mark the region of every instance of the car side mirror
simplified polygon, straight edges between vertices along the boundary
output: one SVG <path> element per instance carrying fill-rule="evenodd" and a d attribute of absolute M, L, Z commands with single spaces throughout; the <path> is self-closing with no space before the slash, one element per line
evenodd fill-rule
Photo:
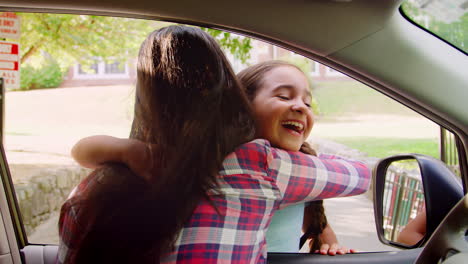
<path fill-rule="evenodd" d="M 463 189 L 459 180 L 443 162 L 432 157 L 416 154 L 408 154 L 389 157 L 378 162 L 373 172 L 374 210 L 378 235 L 381 242 L 388 245 L 403 248 L 415 248 L 424 244 L 450 210 L 463 196 Z"/>

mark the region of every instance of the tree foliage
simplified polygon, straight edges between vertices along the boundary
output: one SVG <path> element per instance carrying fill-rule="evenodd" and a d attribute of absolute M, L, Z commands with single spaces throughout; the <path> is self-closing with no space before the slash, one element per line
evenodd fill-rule
<path fill-rule="evenodd" d="M 84 64 L 91 63 L 93 57 L 116 60 L 123 60 L 136 57 L 139 47 L 146 36 L 153 30 L 161 27 L 167 23 L 146 20 L 101 16 L 58 14 L 36 13 L 20 13 L 21 23 L 21 58 L 19 62 L 23 63 L 41 52 L 46 52 L 56 59 L 63 67 L 67 66 L 77 61 Z M 204 29 L 218 40 L 223 48 L 244 62 L 248 59 L 250 48 L 250 39 L 239 37 L 213 29 Z"/>
<path fill-rule="evenodd" d="M 244 63 L 250 58 L 250 51 L 252 47 L 251 44 L 251 39 L 246 37 L 235 36 L 230 33 L 219 30 L 207 28 L 202 28 L 207 32 L 214 37 L 223 48 L 229 52 L 234 55 L 234 57 L 240 60 Z"/>
<path fill-rule="evenodd" d="M 44 58 L 45 62 L 43 62 L 41 66 L 37 68 L 30 65 L 21 66 L 20 85 L 20 90 L 40 89 L 45 88 L 53 88 L 57 87 L 62 83 L 63 79 L 63 73 L 59 65 L 53 58 L 49 57 L 50 58 Z"/>
<path fill-rule="evenodd" d="M 68 64 L 74 61 L 83 61 L 96 57 L 121 59 L 130 56 L 135 56 L 140 43 L 151 29 L 151 25 L 148 21 L 123 18 L 94 16 L 59 14 L 23 13 L 19 15 L 21 18 L 21 36 L 20 41 L 22 53 L 21 62 L 25 62 L 26 60 L 42 51 L 46 52 L 64 64 Z"/>
<path fill-rule="evenodd" d="M 451 23 L 447 23 L 442 21 L 435 17 L 425 12 L 424 9 L 420 8 L 412 1 L 407 1 L 403 3 L 402 8 L 405 14 L 411 19 L 418 24 L 432 32 L 447 41 L 467 52 L 468 48 L 468 13 L 466 12 L 459 18 L 455 21 Z"/>

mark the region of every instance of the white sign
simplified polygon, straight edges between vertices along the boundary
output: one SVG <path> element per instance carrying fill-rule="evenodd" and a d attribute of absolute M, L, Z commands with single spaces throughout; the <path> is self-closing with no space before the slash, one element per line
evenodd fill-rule
<path fill-rule="evenodd" d="M 19 39 L 20 37 L 20 19 L 15 13 L 9 12 L 3 12 L 1 13 L 0 14 L 0 38 L 4 38 Z"/>
<path fill-rule="evenodd" d="M 20 83 L 19 60 L 19 44 L 12 42 L 0 41 L 0 78 L 4 78 L 4 84 L 6 89 L 20 89 Z"/>

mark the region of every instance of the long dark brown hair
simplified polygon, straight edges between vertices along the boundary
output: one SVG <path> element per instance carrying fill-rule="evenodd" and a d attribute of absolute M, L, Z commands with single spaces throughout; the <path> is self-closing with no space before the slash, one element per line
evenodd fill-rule
<path fill-rule="evenodd" d="M 216 176 L 226 155 L 233 151 L 238 146 L 252 139 L 254 134 L 254 125 L 249 102 L 221 49 L 213 38 L 198 28 L 183 26 L 170 26 L 151 33 L 141 46 L 138 59 L 135 115 L 132 127 L 131 137 L 152 144 L 153 148 L 153 177 L 150 183 L 145 182 L 124 168 L 116 165 L 102 170 L 103 182 L 111 182 L 117 174 L 124 175 L 123 184 L 102 184 L 82 195 L 83 199 L 79 200 L 81 211 L 86 211 L 88 222 L 83 225 L 86 235 L 73 261 L 81 263 L 127 263 L 158 262 L 162 253 L 171 251 L 178 234 L 188 220 L 201 199 L 207 199 L 206 190 L 217 187 Z"/>
<path fill-rule="evenodd" d="M 304 235 L 301 239 L 301 246 L 305 241 L 307 239 L 311 239 L 309 247 L 311 253 L 320 248 L 322 243 L 319 236 L 327 224 L 327 219 L 324 210 L 323 201 L 314 201 L 307 204 L 304 209 L 304 220 L 302 228 L 304 232 Z M 265 74 L 278 67 L 292 67 L 297 69 L 302 72 L 303 72 L 300 68 L 293 64 L 284 61 L 274 60 L 270 60 L 253 65 L 243 70 L 237 74 L 240 81 L 243 86 L 250 101 L 253 102 L 254 99 L 263 83 Z M 316 151 L 312 148 L 308 142 L 304 142 L 301 146 L 300 151 L 307 154 L 313 155 L 317 155 Z"/>

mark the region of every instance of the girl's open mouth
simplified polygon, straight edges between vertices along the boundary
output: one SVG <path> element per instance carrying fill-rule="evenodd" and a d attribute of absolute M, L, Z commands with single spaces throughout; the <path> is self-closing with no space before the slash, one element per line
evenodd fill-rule
<path fill-rule="evenodd" d="M 283 127 L 287 129 L 297 133 L 301 135 L 304 130 L 304 124 L 300 122 L 296 121 L 283 121 L 281 124 Z"/>

